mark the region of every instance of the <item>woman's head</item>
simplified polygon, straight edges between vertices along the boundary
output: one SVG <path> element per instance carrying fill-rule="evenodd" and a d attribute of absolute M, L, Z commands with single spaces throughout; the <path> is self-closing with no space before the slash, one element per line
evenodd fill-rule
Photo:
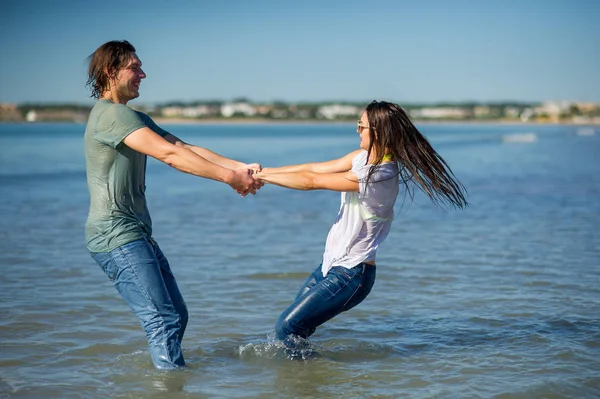
<path fill-rule="evenodd" d="M 383 101 L 372 101 L 366 108 L 361 120 L 366 119 L 366 122 L 369 127 L 369 148 L 365 148 L 370 152 L 374 149 L 378 158 L 386 155 L 386 151 L 398 146 L 406 134 L 411 132 L 407 127 L 412 124 L 405 112 L 401 107 L 396 104 Z"/>
<path fill-rule="evenodd" d="M 435 202 L 440 204 L 447 203 L 461 208 L 467 205 L 464 195 L 464 188 L 454 176 L 450 168 L 446 163 L 414 125 L 406 113 L 399 105 L 383 101 L 374 101 L 366 107 L 360 121 L 368 126 L 368 143 L 365 137 L 365 146 L 371 159 L 371 153 L 375 154 L 373 165 L 378 165 L 386 158 L 390 158 L 398 163 L 402 182 L 411 194 L 409 182 L 414 182 Z M 361 149 L 363 146 L 363 138 L 361 133 Z M 359 134 L 361 128 L 359 123 Z"/>
<path fill-rule="evenodd" d="M 127 40 L 120 41 L 110 41 L 102 45 L 92 54 L 87 59 L 89 64 L 88 77 L 86 87 L 90 88 L 92 92 L 91 97 L 98 98 L 106 91 L 110 88 L 110 79 L 116 76 L 119 70 L 125 67 L 131 60 L 135 56 L 136 50 Z"/>

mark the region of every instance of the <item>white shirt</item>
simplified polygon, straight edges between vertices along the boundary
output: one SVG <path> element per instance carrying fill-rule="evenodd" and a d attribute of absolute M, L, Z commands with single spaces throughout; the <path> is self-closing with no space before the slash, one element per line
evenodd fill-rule
<path fill-rule="evenodd" d="M 398 166 L 395 162 L 381 163 L 372 175 L 368 184 L 366 184 L 367 175 L 373 164 L 366 164 L 367 158 L 367 151 L 361 151 L 352 161 L 352 172 L 357 176 L 359 183 L 359 192 L 342 192 L 340 209 L 335 222 L 328 233 L 322 265 L 323 277 L 334 266 L 342 266 L 346 268 L 351 268 L 365 261 L 374 261 L 378 247 L 388 235 L 394 215 L 394 206 L 399 190 Z"/>

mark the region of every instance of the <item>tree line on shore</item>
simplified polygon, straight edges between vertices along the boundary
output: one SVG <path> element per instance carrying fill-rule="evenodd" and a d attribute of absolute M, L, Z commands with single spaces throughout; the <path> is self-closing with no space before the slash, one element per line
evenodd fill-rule
<path fill-rule="evenodd" d="M 173 101 L 155 105 L 141 104 L 129 104 L 134 108 L 146 113 L 155 118 L 199 119 L 222 119 L 235 118 L 287 120 L 312 120 L 335 121 L 354 120 L 368 102 L 331 101 L 325 102 L 307 102 L 293 103 L 281 101 L 267 102 L 253 102 L 243 97 L 229 101 L 210 100 L 185 102 Z M 415 120 L 498 120 L 543 121 L 557 122 L 581 119 L 597 120 L 600 116 L 600 104 L 561 102 L 527 103 L 526 102 L 490 102 L 444 102 L 424 104 L 408 103 L 399 103 Z M 0 104 L 0 121 L 26 121 L 33 122 L 40 121 L 85 122 L 94 104 L 58 103 L 47 104 L 41 103 L 23 103 L 21 104 Z"/>

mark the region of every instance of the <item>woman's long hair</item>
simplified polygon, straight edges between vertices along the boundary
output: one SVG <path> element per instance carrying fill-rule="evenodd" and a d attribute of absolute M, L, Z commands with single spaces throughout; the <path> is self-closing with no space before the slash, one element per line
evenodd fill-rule
<path fill-rule="evenodd" d="M 102 45 L 86 59 L 89 65 L 88 76 L 86 87 L 91 89 L 91 97 L 98 99 L 104 92 L 110 88 L 110 78 L 116 74 L 119 70 L 127 65 L 136 50 L 127 40 L 120 41 L 110 41 Z"/>
<path fill-rule="evenodd" d="M 438 205 L 444 205 L 448 204 L 458 208 L 465 208 L 468 204 L 465 198 L 465 188 L 456 178 L 450 168 L 444 160 L 433 148 L 427 139 L 418 131 L 402 108 L 396 104 L 383 101 L 379 102 L 373 101 L 366 108 L 370 129 L 370 146 L 368 150 L 369 156 L 375 146 L 378 159 L 372 164 L 376 166 L 380 164 L 385 156 L 391 156 L 394 161 L 398 163 L 400 179 L 413 199 L 415 194 L 411 189 L 409 182 L 416 183 L 428 197 Z M 376 168 L 374 166 L 368 174 L 367 182 Z"/>

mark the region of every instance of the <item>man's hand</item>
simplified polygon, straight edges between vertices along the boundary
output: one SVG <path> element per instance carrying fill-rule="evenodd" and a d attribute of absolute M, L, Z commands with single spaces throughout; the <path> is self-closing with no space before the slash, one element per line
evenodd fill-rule
<path fill-rule="evenodd" d="M 233 170 L 233 176 L 229 184 L 234 190 L 244 196 L 249 193 L 255 194 L 256 190 L 254 187 L 256 183 L 252 176 L 254 170 L 250 169 L 243 168 L 241 169 Z"/>
<path fill-rule="evenodd" d="M 251 188 L 247 190 L 240 190 L 236 189 L 237 193 L 244 197 L 249 194 L 255 195 L 256 193 L 264 184 L 263 182 L 259 180 L 254 178 L 254 174 L 262 171 L 262 166 L 256 162 L 251 164 L 246 164 L 245 166 L 250 174 L 254 179 L 253 184 Z"/>

